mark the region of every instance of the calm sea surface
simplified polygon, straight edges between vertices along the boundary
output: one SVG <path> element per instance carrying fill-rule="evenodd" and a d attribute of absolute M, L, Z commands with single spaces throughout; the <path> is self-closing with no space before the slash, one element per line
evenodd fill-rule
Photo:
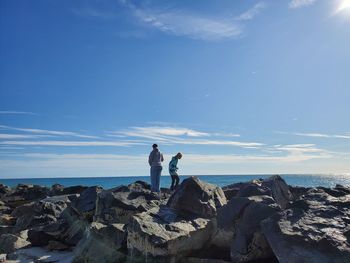
<path fill-rule="evenodd" d="M 0 184 L 4 184 L 12 187 L 17 185 L 18 183 L 31 184 L 36 184 L 46 186 L 50 186 L 56 183 L 66 186 L 81 185 L 89 186 L 98 185 L 106 189 L 121 185 L 126 185 L 138 180 L 142 180 L 150 183 L 150 179 L 149 176 L 132 176 L 128 177 L 97 177 L 81 178 L 83 177 L 75 178 L 39 178 L 17 179 L 0 179 Z M 311 175 L 289 174 L 287 175 L 280 175 L 285 179 L 288 184 L 296 186 L 305 186 L 309 187 L 318 186 L 332 187 L 337 184 L 341 184 L 346 186 L 350 186 L 350 175 Z M 254 179 L 270 177 L 272 175 L 207 175 L 205 176 L 197 176 L 202 180 L 221 186 L 228 185 L 234 183 L 248 181 Z M 169 187 L 171 180 L 169 176 L 161 176 L 161 187 Z M 181 176 L 181 181 L 187 177 L 189 176 Z"/>

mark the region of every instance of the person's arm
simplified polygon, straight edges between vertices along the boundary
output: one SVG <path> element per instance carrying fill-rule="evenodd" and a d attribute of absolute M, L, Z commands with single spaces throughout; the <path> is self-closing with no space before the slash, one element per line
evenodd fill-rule
<path fill-rule="evenodd" d="M 161 152 L 161 162 L 165 161 L 164 160 L 163 154 Z"/>
<path fill-rule="evenodd" d="M 151 167 L 153 160 L 153 151 L 152 151 L 149 156 L 148 162 Z"/>

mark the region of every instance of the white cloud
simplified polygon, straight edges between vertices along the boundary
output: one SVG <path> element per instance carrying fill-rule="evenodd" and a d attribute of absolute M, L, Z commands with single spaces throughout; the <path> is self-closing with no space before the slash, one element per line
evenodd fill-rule
<path fill-rule="evenodd" d="M 31 115 L 37 115 L 39 114 L 31 112 L 19 111 L 0 111 L 0 114 L 16 114 Z"/>
<path fill-rule="evenodd" d="M 50 135 L 33 135 L 17 134 L 0 134 L 0 139 L 28 139 L 39 138 L 48 136 Z"/>
<path fill-rule="evenodd" d="M 8 145 L 29 146 L 56 146 L 77 147 L 96 146 L 105 147 L 125 147 L 138 145 L 142 145 L 144 144 L 139 142 L 123 141 L 68 141 L 52 140 L 50 141 L 2 141 L 1 140 L 0 145 Z"/>
<path fill-rule="evenodd" d="M 294 9 L 303 7 L 312 5 L 313 4 L 317 1 L 315 0 L 293 0 L 289 2 L 289 8 Z"/>
<path fill-rule="evenodd" d="M 90 139 L 94 138 L 94 139 L 98 138 L 97 136 L 93 136 L 80 134 L 75 132 L 65 131 L 56 131 L 39 129 L 25 128 L 9 127 L 11 126 L 0 125 L 0 129 L 11 130 L 20 131 L 35 134 L 42 134 L 58 136 L 69 136 L 83 138 L 90 138 Z"/>
<path fill-rule="evenodd" d="M 238 16 L 236 19 L 240 21 L 251 20 L 256 16 L 261 13 L 262 10 L 266 8 L 266 4 L 264 2 L 260 2 L 256 4 L 252 7 L 252 8 Z"/>
<path fill-rule="evenodd" d="M 283 134 L 287 134 L 299 136 L 306 137 L 323 138 L 331 138 L 346 139 L 350 139 L 350 135 L 349 133 L 339 134 L 333 134 L 315 133 L 308 133 L 292 132 L 294 133 L 286 132 L 281 132 L 279 131 L 275 133 Z"/>
<path fill-rule="evenodd" d="M 209 40 L 219 40 L 237 38 L 243 33 L 242 22 L 253 19 L 257 15 L 258 15 L 265 6 L 265 4 L 261 2 L 257 4 L 247 11 L 236 17 L 208 17 L 182 10 L 161 9 L 152 7 L 139 7 L 128 1 L 119 1 L 130 9 L 134 17 L 135 17 L 143 24 L 149 26 L 162 32 L 178 36 L 186 36 L 194 39 Z"/>

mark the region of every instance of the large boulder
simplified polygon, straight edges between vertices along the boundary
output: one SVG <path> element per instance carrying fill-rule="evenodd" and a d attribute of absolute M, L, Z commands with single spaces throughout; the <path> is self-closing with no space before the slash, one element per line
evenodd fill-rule
<path fill-rule="evenodd" d="M 102 191 L 102 188 L 97 186 L 91 186 L 93 187 L 89 187 L 82 192 L 79 197 L 76 198 L 72 203 L 72 207 L 75 209 L 89 221 L 92 221 L 93 216 L 95 211 L 97 195 L 99 193 Z"/>
<path fill-rule="evenodd" d="M 212 244 L 220 248 L 224 251 L 230 251 L 230 255 L 233 262 L 245 262 L 255 260 L 261 260 L 271 258 L 274 256 L 267 242 L 262 234 L 260 226 L 261 221 L 276 213 L 280 208 L 270 196 L 251 196 L 249 197 L 234 197 L 224 206 L 218 210 L 217 221 L 217 231 L 213 237 Z"/>
<path fill-rule="evenodd" d="M 263 180 L 261 186 L 267 188 L 271 190 L 272 197 L 273 197 L 277 204 L 279 204 L 282 209 L 285 209 L 294 198 L 291 192 L 289 187 L 283 179 L 278 175 L 275 175 Z"/>
<path fill-rule="evenodd" d="M 0 253 L 11 253 L 17 250 L 18 249 L 26 247 L 30 245 L 30 242 L 29 242 L 22 238 L 12 234 L 2 234 L 0 237 Z"/>
<path fill-rule="evenodd" d="M 81 186 L 81 185 L 65 187 L 63 185 L 59 184 L 53 184 L 49 192 L 50 196 L 67 195 L 81 194 L 81 193 L 89 187 L 86 186 Z"/>
<path fill-rule="evenodd" d="M 176 211 L 166 206 L 161 206 L 160 208 L 156 208 L 149 211 L 137 214 L 133 216 L 131 221 L 128 225 L 127 246 L 129 250 L 137 255 L 141 255 L 146 258 L 152 259 L 152 262 L 158 258 L 166 258 L 167 262 L 171 260 L 177 260 L 189 254 L 193 251 L 201 249 L 207 245 L 215 228 L 215 223 L 209 219 L 197 217 L 185 218 L 177 214 Z"/>
<path fill-rule="evenodd" d="M 86 231 L 83 239 L 79 242 L 74 251 L 75 253 L 75 262 L 97 262 L 95 263 L 104 262 L 124 262 L 126 255 L 119 250 L 126 248 L 126 230 L 124 224 L 114 224 L 106 225 L 99 223 L 93 222 L 89 228 Z"/>
<path fill-rule="evenodd" d="M 341 263 L 350 262 L 350 195 L 345 192 L 340 196 L 338 191 L 325 191 L 319 188 L 310 190 L 300 199 L 292 204 L 290 208 L 274 215 L 262 222 L 262 230 L 279 262 L 283 263 L 310 262 Z"/>
<path fill-rule="evenodd" d="M 154 207 L 158 206 L 161 202 L 160 197 L 150 191 L 149 185 L 143 182 L 136 182 L 127 186 L 121 186 L 107 190 L 104 190 L 97 194 L 96 207 L 94 218 L 94 221 L 99 222 L 105 224 L 117 223 L 121 223 L 125 224 L 129 222 L 132 216 L 137 213 L 144 212 Z"/>
<path fill-rule="evenodd" d="M 187 214 L 191 214 L 196 215 L 200 217 L 211 218 L 216 216 L 217 208 L 221 207 L 226 204 L 227 201 L 224 193 L 220 187 L 207 183 L 202 181 L 196 177 L 191 177 L 184 180 L 174 193 L 169 199 L 167 205 L 171 208 L 175 209 L 178 213 Z"/>

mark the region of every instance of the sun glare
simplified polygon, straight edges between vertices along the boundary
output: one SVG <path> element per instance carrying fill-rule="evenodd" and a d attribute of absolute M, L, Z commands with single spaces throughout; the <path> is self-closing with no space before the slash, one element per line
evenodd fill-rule
<path fill-rule="evenodd" d="M 350 0 L 342 0 L 338 5 L 336 11 L 336 13 L 345 12 L 345 11 L 349 12 L 350 15 Z"/>

